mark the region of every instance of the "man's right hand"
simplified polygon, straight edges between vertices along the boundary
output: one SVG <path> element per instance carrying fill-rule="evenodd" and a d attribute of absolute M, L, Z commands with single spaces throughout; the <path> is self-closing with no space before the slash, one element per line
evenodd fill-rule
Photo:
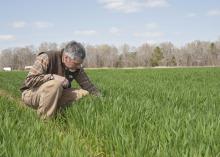
<path fill-rule="evenodd" d="M 69 84 L 69 82 L 65 77 L 54 74 L 53 73 L 54 80 L 60 81 L 63 87 L 64 88 L 68 88 Z"/>

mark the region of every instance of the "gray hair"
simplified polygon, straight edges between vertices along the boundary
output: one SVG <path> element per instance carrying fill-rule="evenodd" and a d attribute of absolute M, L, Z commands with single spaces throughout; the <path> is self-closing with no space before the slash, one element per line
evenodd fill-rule
<path fill-rule="evenodd" d="M 86 54 L 85 50 L 82 44 L 75 41 L 71 41 L 65 46 L 64 50 L 64 54 L 65 52 L 70 58 L 78 61 L 81 62 L 85 59 L 86 55 Z"/>

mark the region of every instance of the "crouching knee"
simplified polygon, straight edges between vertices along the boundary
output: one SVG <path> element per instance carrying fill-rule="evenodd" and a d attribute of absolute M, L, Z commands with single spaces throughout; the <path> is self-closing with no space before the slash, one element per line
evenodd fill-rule
<path fill-rule="evenodd" d="M 51 80 L 49 81 L 48 81 L 41 86 L 41 89 L 46 92 L 50 92 L 50 93 L 54 91 L 62 91 L 63 90 L 62 83 L 59 81 L 55 80 Z"/>

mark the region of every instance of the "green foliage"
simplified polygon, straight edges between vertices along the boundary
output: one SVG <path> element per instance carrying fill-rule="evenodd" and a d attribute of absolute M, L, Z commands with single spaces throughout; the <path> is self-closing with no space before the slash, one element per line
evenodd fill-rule
<path fill-rule="evenodd" d="M 117 60 L 115 64 L 115 67 L 122 67 L 123 66 L 122 55 L 120 55 Z"/>
<path fill-rule="evenodd" d="M 160 47 L 156 47 L 154 50 L 154 51 L 151 58 L 150 57 L 150 62 L 151 66 L 155 67 L 153 66 L 159 66 L 159 62 L 164 58 L 163 55 L 162 51 L 161 51 Z"/>
<path fill-rule="evenodd" d="M 171 56 L 173 57 L 167 62 L 167 66 L 176 66 L 177 64 L 175 56 Z"/>
<path fill-rule="evenodd" d="M 10 100 L 6 97 L 0 96 L 0 155 L 5 157 L 14 156 L 91 156 L 141 157 L 144 156 L 161 157 L 180 156 L 213 157 L 220 156 L 220 118 L 219 116 L 220 108 L 219 104 L 220 100 L 220 68 L 208 68 L 194 69 L 153 69 L 131 70 L 94 70 L 86 71 L 93 81 L 102 91 L 104 96 L 100 98 L 89 96 L 75 102 L 72 106 L 61 112 L 53 119 L 45 122 L 39 119 L 33 109 L 19 107 L 16 101 Z M 27 73 L 20 72 L 10 72 L 6 73 L 0 72 L 0 88 L 5 90 L 16 98 L 21 97 L 18 89 Z M 75 82 L 72 86 L 76 86 Z"/>
<path fill-rule="evenodd" d="M 215 54 L 217 50 L 215 43 L 211 43 L 210 46 L 210 52 L 212 55 L 216 55 Z"/>
<path fill-rule="evenodd" d="M 218 49 L 216 47 L 215 43 L 211 43 L 210 46 L 209 50 L 210 48 L 209 52 L 210 54 L 209 61 L 211 64 L 212 65 L 217 65 L 218 60 L 217 62 L 218 54 Z"/>

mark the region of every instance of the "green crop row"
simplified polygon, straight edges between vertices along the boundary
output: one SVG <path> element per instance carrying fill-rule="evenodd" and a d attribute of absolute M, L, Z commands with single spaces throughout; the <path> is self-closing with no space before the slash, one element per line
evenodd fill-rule
<path fill-rule="evenodd" d="M 0 98 L 0 122 L 1 126 L 0 137 L 0 151 L 2 156 L 94 156 L 137 157 L 141 156 L 163 157 L 178 156 L 213 157 L 220 156 L 220 68 L 209 68 L 183 69 L 156 69 L 124 70 L 120 69 L 116 70 L 91 70 L 87 71 L 93 82 L 103 92 L 103 97 L 95 98 L 97 97 L 88 96 L 74 103 L 68 108 L 62 111 L 53 119 L 45 122 L 39 119 L 33 109 L 20 107 L 17 101 L 20 97 L 19 87 L 27 74 L 23 72 L 0 72 L 0 89 L 10 95 L 10 99 L 2 95 Z M 75 82 L 71 86 L 77 86 Z"/>

